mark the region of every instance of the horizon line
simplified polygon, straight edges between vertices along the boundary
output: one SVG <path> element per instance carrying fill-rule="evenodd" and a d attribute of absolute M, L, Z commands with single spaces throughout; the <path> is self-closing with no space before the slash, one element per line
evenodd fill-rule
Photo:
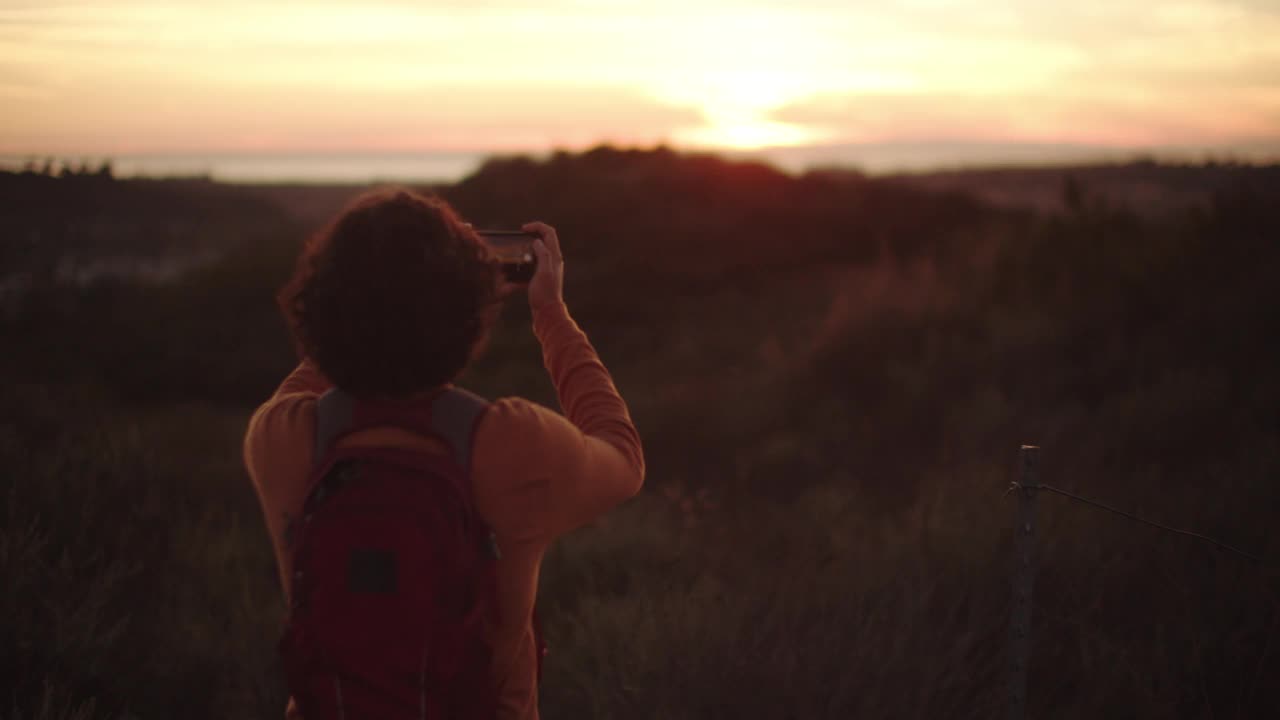
<path fill-rule="evenodd" d="M 599 148 L 651 151 L 664 149 L 683 154 L 711 154 L 735 156 L 865 148 L 885 148 L 1054 149 L 1115 152 L 1137 152 L 1269 150 L 1280 154 L 1280 135 L 1272 137 L 1260 137 L 1200 142 L 1156 143 L 1115 143 L 1069 140 L 962 138 L 957 137 L 907 138 L 832 141 L 751 147 L 682 144 L 664 140 L 650 141 L 620 141 L 605 139 L 579 145 L 550 144 L 545 146 L 470 148 L 433 147 L 363 148 L 354 146 L 322 148 L 238 148 L 234 147 L 101 150 L 88 149 L 64 150 L 26 150 L 0 146 L 0 156 L 40 158 L 96 157 L 191 156 L 207 155 L 228 156 L 340 156 L 344 155 L 385 156 L 404 155 L 469 156 L 482 155 L 500 157 L 532 155 L 580 154 Z"/>
<path fill-rule="evenodd" d="M 797 177 L 813 171 L 844 171 L 879 177 L 1010 170 L 1043 170 L 1134 165 L 1143 162 L 1169 166 L 1224 164 L 1249 167 L 1280 166 L 1280 140 L 1251 142 L 1247 147 L 1229 144 L 1151 147 L 1090 145 L 1079 143 L 918 140 L 795 146 L 754 149 L 679 147 L 663 142 L 642 145 L 604 142 L 576 149 L 559 147 L 536 150 L 327 150 L 315 151 L 276 149 L 210 151 L 152 151 L 117 153 L 43 154 L 0 151 L 0 170 L 16 172 L 43 164 L 57 174 L 70 169 L 109 165 L 113 176 L 120 179 L 196 179 L 235 184 L 299 184 L 456 183 L 472 175 L 489 161 L 525 157 L 540 162 L 561 153 L 579 155 L 606 148 L 622 152 L 656 152 L 663 149 L 681 155 L 708 155 L 730 161 L 761 163 L 781 173 Z"/>

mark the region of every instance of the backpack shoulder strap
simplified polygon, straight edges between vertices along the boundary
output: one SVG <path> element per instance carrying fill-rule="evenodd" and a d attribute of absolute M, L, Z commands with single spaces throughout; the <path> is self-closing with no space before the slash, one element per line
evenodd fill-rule
<path fill-rule="evenodd" d="M 335 440 L 352 427 L 354 418 L 354 398 L 336 387 L 329 390 L 318 399 L 316 405 L 315 442 L 313 454 L 313 466 L 317 467 L 322 463 L 327 452 Z"/>
<path fill-rule="evenodd" d="M 489 406 L 487 401 L 472 392 L 449 386 L 432 399 L 427 427 L 422 427 L 422 417 L 416 412 L 387 411 L 374 405 L 361 405 L 349 394 L 337 388 L 331 389 L 317 400 L 313 462 L 316 467 L 320 465 L 336 440 L 342 435 L 355 429 L 382 425 L 399 427 L 416 432 L 428 432 L 445 441 L 453 452 L 453 461 L 469 475 L 474 432 L 480 419 Z"/>
<path fill-rule="evenodd" d="M 455 463 L 469 475 L 471 468 L 471 456 L 474 434 L 480 419 L 488 408 L 489 403 L 474 393 L 455 387 L 449 387 L 439 394 L 432 403 L 431 424 L 432 432 L 446 441 L 453 450 Z"/>

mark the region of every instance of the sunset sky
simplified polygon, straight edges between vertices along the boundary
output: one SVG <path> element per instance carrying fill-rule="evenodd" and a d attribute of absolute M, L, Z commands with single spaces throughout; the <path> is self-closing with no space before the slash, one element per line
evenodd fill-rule
<path fill-rule="evenodd" d="M 1115 146 L 1207 145 L 1272 141 L 1280 136 L 1280 0 L 800 0 L 793 2 L 502 0 L 315 2 L 141 2 L 134 0 L 78 2 L 0 2 L 0 153 L 402 150 L 529 150 L 583 146 L 602 141 L 725 148 L 848 142 L 927 141 L 1079 143 Z"/>

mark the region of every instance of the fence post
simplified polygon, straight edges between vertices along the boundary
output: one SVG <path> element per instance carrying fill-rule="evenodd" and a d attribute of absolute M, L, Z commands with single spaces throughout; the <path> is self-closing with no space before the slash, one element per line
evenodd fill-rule
<path fill-rule="evenodd" d="M 1036 531 L 1035 506 L 1039 469 L 1039 446 L 1022 445 L 1019 452 L 1019 476 L 1015 487 L 1018 499 L 1015 530 L 1015 567 L 1013 575 L 1013 606 L 1010 630 L 1010 720 L 1023 720 L 1027 697 L 1027 677 L 1030 654 L 1030 629 L 1032 594 L 1035 573 L 1034 540 Z"/>

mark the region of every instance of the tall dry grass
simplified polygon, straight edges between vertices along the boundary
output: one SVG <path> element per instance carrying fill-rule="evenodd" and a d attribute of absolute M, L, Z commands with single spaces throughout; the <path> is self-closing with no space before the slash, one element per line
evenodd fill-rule
<path fill-rule="evenodd" d="M 990 717 L 1003 711 L 1013 505 L 1004 495 L 1019 442 L 1043 445 L 1046 482 L 1246 547 L 1269 558 L 1263 566 L 1051 496 L 1042 496 L 1029 709 L 1030 717 L 1218 718 L 1276 716 L 1280 655 L 1276 519 L 1280 514 L 1280 342 L 1278 190 L 1242 169 L 1239 187 L 1188 210 L 1147 218 L 1079 192 L 1071 211 L 1050 216 L 985 208 L 969 200 L 833 172 L 797 178 L 708 158 L 601 150 L 539 162 L 496 162 L 448 193 L 476 221 L 543 216 L 577 239 L 569 299 L 626 394 L 645 440 L 651 475 L 642 497 L 557 544 L 543 567 L 541 595 L 551 650 L 542 695 L 547 718 Z M 78 288 L 42 287 L 0 317 L 0 469 L 0 714 L 25 718 L 278 717 L 284 703 L 274 647 L 283 608 L 269 546 L 238 452 L 245 419 L 292 362 L 269 299 L 305 229 L 262 218 L 260 198 L 241 206 L 223 198 L 219 222 L 279 233 L 230 243 L 224 260 L 167 287 L 119 282 Z M 553 403 L 524 309 L 511 308 L 466 384 L 489 395 L 518 394 Z"/>

